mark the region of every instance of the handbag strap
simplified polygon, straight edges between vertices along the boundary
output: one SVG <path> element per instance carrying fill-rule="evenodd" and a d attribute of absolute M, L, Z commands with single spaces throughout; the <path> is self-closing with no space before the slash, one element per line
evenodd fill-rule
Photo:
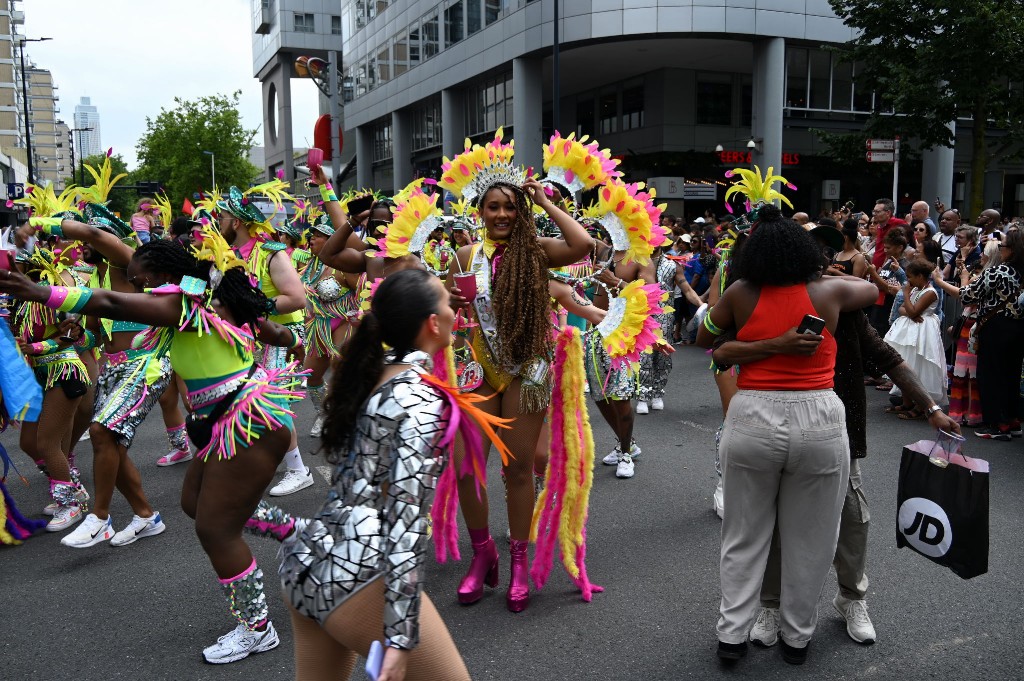
<path fill-rule="evenodd" d="M 234 402 L 238 395 L 253 376 L 258 368 L 258 364 L 254 362 L 251 367 L 247 375 L 233 391 L 226 395 L 216 404 L 207 417 L 210 423 L 215 423 L 222 417 Z"/>

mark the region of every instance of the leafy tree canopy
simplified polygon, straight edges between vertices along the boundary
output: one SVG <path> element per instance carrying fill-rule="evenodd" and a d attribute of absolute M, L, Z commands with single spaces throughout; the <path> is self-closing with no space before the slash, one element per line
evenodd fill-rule
<path fill-rule="evenodd" d="M 206 96 L 193 100 L 175 99 L 174 109 L 163 109 L 155 119 L 146 118 L 146 131 L 136 146 L 140 165 L 136 175 L 140 181 L 159 181 L 163 186 L 174 206 L 197 191 L 211 188 L 211 157 L 203 151 L 213 152 L 215 159 L 216 183 L 221 189 L 233 185 L 247 187 L 262 171 L 247 160 L 257 131 L 243 127 L 238 109 L 240 90 L 229 95 Z"/>

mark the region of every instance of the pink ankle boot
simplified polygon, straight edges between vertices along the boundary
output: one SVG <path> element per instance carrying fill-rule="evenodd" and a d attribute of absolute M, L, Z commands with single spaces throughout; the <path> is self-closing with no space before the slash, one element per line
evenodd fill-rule
<path fill-rule="evenodd" d="M 468 529 L 472 543 L 473 555 L 468 572 L 461 582 L 458 588 L 458 599 L 460 603 L 466 605 L 475 603 L 483 597 L 483 585 L 494 587 L 498 584 L 498 555 L 495 544 L 489 533 L 488 527 L 481 529 Z"/>
<path fill-rule="evenodd" d="M 511 564 L 511 576 L 506 598 L 507 606 L 511 612 L 517 613 L 526 609 L 529 603 L 529 586 L 528 541 L 512 539 L 510 548 Z"/>

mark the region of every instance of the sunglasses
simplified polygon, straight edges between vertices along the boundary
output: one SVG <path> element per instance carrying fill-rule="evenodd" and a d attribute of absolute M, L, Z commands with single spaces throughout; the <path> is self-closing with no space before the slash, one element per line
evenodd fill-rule
<path fill-rule="evenodd" d="M 919 228 L 915 228 L 915 232 L 920 232 L 922 233 L 927 232 L 927 228 L 917 227 Z"/>

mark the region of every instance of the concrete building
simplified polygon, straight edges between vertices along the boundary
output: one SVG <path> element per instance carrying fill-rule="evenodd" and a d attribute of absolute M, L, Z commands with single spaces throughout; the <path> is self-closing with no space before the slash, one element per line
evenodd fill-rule
<path fill-rule="evenodd" d="M 296 176 L 294 156 L 296 151 L 292 130 L 291 80 L 295 75 L 294 62 L 300 56 L 316 57 L 329 62 L 336 61 L 331 55 L 341 56 L 341 1 L 337 0 L 252 0 L 253 42 L 253 74 L 261 81 L 263 92 L 264 169 L 267 177 L 274 177 L 278 170 L 283 170 L 287 179 L 294 180 Z M 315 120 L 298 122 L 300 129 L 308 129 L 307 138 L 312 142 Z M 329 113 L 329 101 L 321 95 L 320 114 Z M 341 158 L 343 163 L 351 157 L 354 151 L 343 147 Z"/>
<path fill-rule="evenodd" d="M 63 188 L 63 177 L 70 177 L 66 132 L 62 133 L 58 128 L 59 98 L 58 87 L 54 82 L 51 72 L 33 65 L 27 65 L 26 70 L 29 105 L 29 129 L 31 136 L 35 182 L 42 185 L 53 183 L 59 190 Z M 64 132 L 68 128 L 61 122 Z"/>
<path fill-rule="evenodd" d="M 561 4 L 558 114 L 555 120 L 553 61 L 554 18 L 551 0 L 342 0 L 340 10 L 344 62 L 345 128 L 354 130 L 359 184 L 386 189 L 399 188 L 418 175 L 436 174 L 443 156 L 460 152 L 465 137 L 483 142 L 501 125 L 515 139 L 519 162 L 539 169 L 542 145 L 554 129 L 590 134 L 623 159 L 622 167 L 634 181 L 660 176 L 665 187 L 678 187 L 670 196 L 662 189 L 658 198 L 680 199 L 689 194 L 685 212 L 722 211 L 724 171 L 738 165 L 775 166 L 799 187 L 793 203 L 816 213 L 852 200 L 859 209 L 870 208 L 877 197 L 892 195 L 892 164 L 863 164 L 838 168 L 812 130 L 858 130 L 874 106 L 874 93 L 852 84 L 853 70 L 821 46 L 847 42 L 853 34 L 831 10 L 827 0 L 563 0 Z M 971 148 L 961 139 L 956 151 L 944 148 L 925 153 L 921 161 L 901 166 L 900 207 L 912 200 L 939 197 L 948 205 L 962 205 Z M 1006 201 L 1020 185 L 1024 202 L 1024 166 L 1002 169 L 986 197 L 986 206 Z M 1007 212 L 1024 214 L 1024 203 Z"/>
<path fill-rule="evenodd" d="M 101 128 L 100 115 L 96 106 L 91 104 L 91 97 L 81 97 L 79 102 L 75 107 L 73 118 L 74 126 L 76 130 L 74 142 L 77 155 L 83 158 L 104 153 L 101 140 Z"/>

